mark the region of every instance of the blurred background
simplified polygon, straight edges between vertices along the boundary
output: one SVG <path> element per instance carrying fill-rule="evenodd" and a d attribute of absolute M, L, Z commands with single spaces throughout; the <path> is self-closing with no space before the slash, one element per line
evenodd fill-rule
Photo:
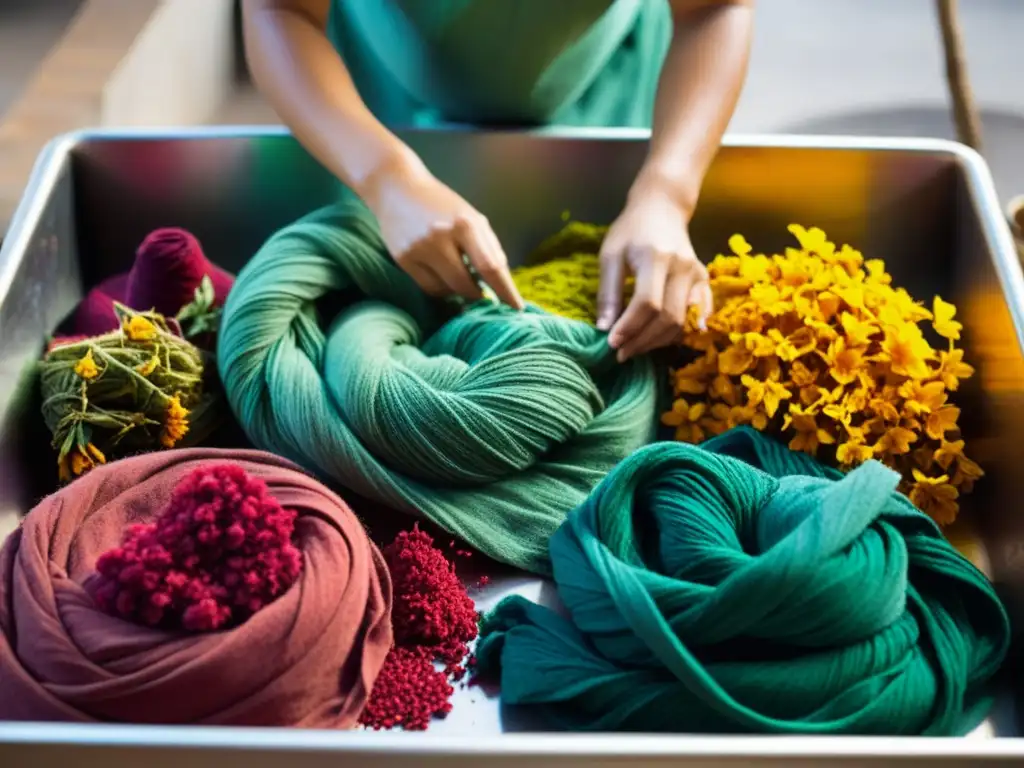
<path fill-rule="evenodd" d="M 68 130 L 103 125 L 265 124 L 278 122 L 247 81 L 238 38 L 236 0 L 0 0 L 0 229 L 2 233 L 36 155 L 49 137 Z M 751 73 L 730 131 L 955 137 L 939 23 L 935 0 L 760 0 Z M 967 74 L 982 120 L 983 149 L 1004 202 L 1024 188 L 1024 0 L 963 0 L 959 5 Z"/>

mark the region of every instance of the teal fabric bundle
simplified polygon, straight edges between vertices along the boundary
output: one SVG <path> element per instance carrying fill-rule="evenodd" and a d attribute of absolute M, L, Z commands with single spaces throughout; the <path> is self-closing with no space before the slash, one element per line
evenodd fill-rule
<path fill-rule="evenodd" d="M 617 462 L 652 439 L 657 419 L 656 380 L 653 364 L 645 358 L 618 365 L 604 335 L 589 326 L 532 309 L 522 312 L 481 301 L 452 317 L 450 306 L 427 297 L 391 260 L 370 212 L 357 200 L 350 199 L 306 217 L 271 237 L 239 275 L 224 308 L 218 348 L 218 367 L 231 406 L 251 440 L 365 496 L 409 513 L 422 514 L 492 558 L 535 572 L 550 572 L 546 542 L 564 519 Z M 325 333 L 320 321 L 332 300 L 337 314 Z"/>
<path fill-rule="evenodd" d="M 484 621 L 477 665 L 482 674 L 500 669 L 502 698 L 507 703 L 540 705 L 551 723 L 572 729 L 719 732 L 954 735 L 968 731 L 983 719 L 990 704 L 988 684 L 1008 651 L 1008 618 L 989 581 L 945 540 L 934 523 L 895 491 L 898 475 L 873 460 L 844 476 L 745 427 L 698 446 L 661 442 L 640 450 L 616 467 L 550 540 L 554 577 L 569 618 L 518 597 L 505 599 Z"/>

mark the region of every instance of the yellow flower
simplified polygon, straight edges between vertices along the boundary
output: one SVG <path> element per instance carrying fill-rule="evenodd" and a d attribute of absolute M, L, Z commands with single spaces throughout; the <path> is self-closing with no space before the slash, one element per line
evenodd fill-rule
<path fill-rule="evenodd" d="M 832 289 L 851 309 L 866 310 L 865 300 L 865 291 L 863 285 L 855 283 L 848 284 L 850 285 L 837 286 Z"/>
<path fill-rule="evenodd" d="M 973 489 L 973 485 L 975 481 L 983 477 L 985 473 L 977 463 L 962 454 L 958 458 L 956 471 L 952 480 L 953 484 L 965 492 L 969 492 Z"/>
<path fill-rule="evenodd" d="M 899 387 L 899 394 L 905 399 L 904 406 L 911 414 L 922 415 L 937 411 L 943 406 L 947 399 L 944 382 L 934 381 L 923 384 L 916 380 L 909 380 Z"/>
<path fill-rule="evenodd" d="M 831 343 L 826 353 L 821 355 L 828 366 L 831 377 L 839 384 L 849 384 L 856 380 L 864 362 L 861 350 L 848 348 L 844 336 Z"/>
<path fill-rule="evenodd" d="M 811 370 L 802 362 L 798 360 L 793 362 L 790 368 L 790 374 L 793 384 L 798 388 L 813 386 L 817 378 L 817 374 Z"/>
<path fill-rule="evenodd" d="M 754 422 L 755 428 L 762 429 L 768 424 L 764 414 L 749 406 L 732 406 L 722 403 L 717 403 L 711 407 L 711 416 L 716 423 L 724 425 L 726 429 L 731 429 L 737 426 Z"/>
<path fill-rule="evenodd" d="M 933 460 L 944 470 L 948 470 L 953 461 L 958 459 L 963 456 L 963 451 L 965 444 L 963 440 L 959 440 L 952 442 L 947 442 L 943 440 L 939 449 L 935 450 L 933 456 Z"/>
<path fill-rule="evenodd" d="M 683 399 L 674 401 L 672 410 L 663 414 L 661 418 L 662 423 L 676 428 L 675 439 L 683 442 L 698 443 L 704 439 L 705 435 L 699 423 L 705 412 L 706 406 L 703 402 L 690 405 Z"/>
<path fill-rule="evenodd" d="M 844 405 L 849 413 L 859 413 L 866 410 L 869 404 L 870 392 L 867 388 L 862 386 L 862 387 L 848 392 L 845 396 Z"/>
<path fill-rule="evenodd" d="M 149 360 L 136 366 L 136 370 L 142 375 L 147 377 L 153 373 L 160 363 L 159 355 L 154 354 Z"/>
<path fill-rule="evenodd" d="M 710 392 L 712 396 L 726 403 L 731 406 L 738 404 L 739 396 L 735 383 L 728 375 L 720 374 L 713 379 L 710 388 Z"/>
<path fill-rule="evenodd" d="M 83 379 L 90 380 L 98 376 L 100 372 L 98 367 L 94 359 L 91 347 L 86 353 L 76 364 L 73 372 Z"/>
<path fill-rule="evenodd" d="M 688 330 L 683 343 L 706 357 L 673 373 L 675 396 L 687 398 L 672 409 L 685 415 L 682 437 L 720 433 L 741 423 L 760 429 L 781 427 L 792 449 L 815 454 L 823 444 L 835 446 L 835 463 L 846 469 L 875 457 L 904 474 L 903 487 L 908 493 L 921 482 L 910 479 L 911 468 L 947 474 L 949 486 L 963 494 L 982 473 L 979 466 L 966 457 L 957 424 L 960 411 L 949 402 L 960 381 L 975 372 L 954 344 L 962 331 L 954 306 L 937 297 L 927 308 L 903 288 L 895 288 L 882 260 L 868 259 L 854 247 L 832 243 L 822 229 L 794 224 L 788 228 L 799 244 L 772 255 L 759 254 L 741 234 L 729 239 L 729 254 L 717 256 L 708 267 L 715 306 L 703 334 Z M 925 321 L 948 340 L 948 351 L 934 350 L 923 332 Z M 956 498 L 946 499 L 938 482 L 936 494 L 956 512 Z M 707 406 L 690 420 L 690 411 L 696 403 Z M 938 504 L 938 516 L 951 512 Z"/>
<path fill-rule="evenodd" d="M 943 525 L 951 523 L 955 520 L 958 511 L 957 502 L 959 495 L 957 488 L 950 484 L 948 475 L 943 475 L 936 477 L 928 477 L 919 470 L 913 468 L 912 473 L 914 481 L 909 497 L 912 503 L 939 523 Z"/>
<path fill-rule="evenodd" d="M 742 375 L 741 382 L 747 389 L 748 406 L 755 407 L 763 404 L 765 412 L 769 418 L 774 417 L 782 401 L 791 399 L 792 393 L 784 386 L 771 380 L 759 381 L 748 375 Z"/>
<path fill-rule="evenodd" d="M 886 430 L 875 446 L 875 453 L 882 455 L 901 455 L 909 452 L 911 444 L 917 441 L 918 437 L 913 431 L 901 426 L 895 426 Z"/>
<path fill-rule="evenodd" d="M 954 406 L 947 405 L 930 414 L 926 422 L 925 430 L 929 437 L 936 440 L 942 439 L 946 433 L 956 428 L 958 419 L 960 414 L 960 409 Z"/>
<path fill-rule="evenodd" d="M 780 330 L 773 328 L 769 330 L 768 336 L 776 344 L 775 353 L 782 361 L 792 362 L 814 350 L 817 345 L 817 339 L 812 328 L 805 326 L 800 328 L 788 336 L 784 336 Z"/>
<path fill-rule="evenodd" d="M 738 256 L 746 256 L 750 254 L 752 250 L 752 246 L 747 241 L 743 235 L 739 234 L 735 234 L 729 238 L 728 243 L 730 250 Z"/>
<path fill-rule="evenodd" d="M 885 327 L 885 338 L 882 342 L 882 349 L 892 372 L 898 375 L 921 379 L 928 377 L 929 371 L 926 361 L 933 357 L 933 351 L 916 326 L 907 324 L 896 327 Z"/>
<path fill-rule="evenodd" d="M 900 419 L 900 413 L 891 401 L 883 397 L 871 399 L 869 403 L 870 410 L 885 422 L 898 422 Z"/>
<path fill-rule="evenodd" d="M 975 371 L 973 367 L 963 362 L 964 351 L 960 349 L 952 349 L 948 352 L 944 351 L 939 351 L 939 369 L 938 376 L 948 390 L 954 391 L 958 390 L 960 380 L 971 377 Z"/>
<path fill-rule="evenodd" d="M 719 368 L 721 372 L 730 375 L 740 375 L 747 371 L 753 364 L 754 360 L 754 354 L 743 344 L 735 344 L 735 343 L 719 355 Z"/>
<path fill-rule="evenodd" d="M 751 354 L 755 357 L 766 357 L 774 355 L 775 351 L 775 346 L 770 338 L 756 332 L 742 333 L 744 334 L 735 333 L 730 335 L 730 340 L 734 343 L 742 343 Z"/>
<path fill-rule="evenodd" d="M 845 243 L 835 255 L 835 260 L 838 265 L 842 267 L 852 276 L 859 274 L 864 261 L 863 254 Z"/>
<path fill-rule="evenodd" d="M 933 327 L 938 334 L 943 337 L 950 340 L 959 340 L 962 328 L 962 324 L 954 320 L 956 309 L 954 305 L 944 301 L 939 297 L 935 295 L 933 306 Z"/>
<path fill-rule="evenodd" d="M 181 403 L 180 397 L 177 393 L 170 400 L 166 409 L 164 425 L 160 438 L 161 445 L 166 448 L 172 448 L 188 433 L 188 412 Z"/>
<path fill-rule="evenodd" d="M 797 434 L 789 441 L 789 449 L 796 451 L 800 451 L 815 455 L 820 444 L 831 444 L 835 442 L 833 436 L 825 430 L 819 427 L 814 414 L 794 404 L 790 406 L 789 411 L 784 418 L 783 430 L 793 428 Z"/>
<path fill-rule="evenodd" d="M 847 343 L 852 347 L 861 347 L 866 346 L 870 343 L 872 336 L 878 332 L 879 328 L 874 324 L 870 322 L 861 320 L 853 314 L 848 312 L 843 312 L 840 318 L 841 323 L 846 336 Z"/>
<path fill-rule="evenodd" d="M 771 279 L 771 273 L 772 263 L 766 256 L 762 255 L 750 256 L 745 255 L 739 257 L 739 276 L 748 280 L 754 283 L 760 283 L 765 282 Z"/>
<path fill-rule="evenodd" d="M 883 285 L 887 285 L 891 284 L 892 277 L 886 272 L 884 262 L 879 259 L 870 259 L 864 262 L 864 266 L 868 273 L 867 281 L 872 284 Z"/>
<path fill-rule="evenodd" d="M 862 435 L 851 434 L 849 439 L 838 446 L 836 456 L 839 463 L 846 466 L 855 466 L 863 463 L 873 457 L 874 451 L 873 447 L 866 445 Z"/>
<path fill-rule="evenodd" d="M 156 326 L 146 318 L 139 315 L 133 315 L 130 319 L 126 320 L 123 325 L 123 331 L 132 341 L 148 341 L 154 339 L 157 334 Z"/>
<path fill-rule="evenodd" d="M 826 234 L 820 228 L 814 227 L 807 229 L 797 224 L 790 224 L 787 230 L 795 236 L 804 251 L 816 254 L 826 260 L 833 256 L 835 252 L 835 245 L 827 240 Z"/>
<path fill-rule="evenodd" d="M 74 476 L 81 476 L 97 465 L 106 463 L 106 457 L 93 443 L 89 442 L 85 446 L 77 445 L 65 456 L 58 461 L 59 478 L 61 482 L 66 482 Z"/>

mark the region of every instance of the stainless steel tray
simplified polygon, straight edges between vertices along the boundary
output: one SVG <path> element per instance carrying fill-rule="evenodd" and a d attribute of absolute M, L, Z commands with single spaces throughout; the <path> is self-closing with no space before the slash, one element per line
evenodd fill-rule
<path fill-rule="evenodd" d="M 1019 513 L 1018 478 L 1024 474 L 1024 280 L 985 165 L 975 152 L 943 141 L 759 136 L 728 139 L 707 179 L 692 235 L 700 253 L 709 258 L 738 230 L 760 249 L 788 244 L 788 223 L 822 226 L 830 236 L 887 261 L 897 281 L 922 297 L 937 292 L 956 303 L 964 319 L 967 356 L 980 372 L 959 395 L 972 452 L 990 473 L 962 511 L 966 524 L 949 533 L 995 578 L 1019 626 L 1024 606 L 1024 514 Z M 237 270 L 271 232 L 337 195 L 337 185 L 287 134 L 279 129 L 221 128 L 190 131 L 85 132 L 58 138 L 42 154 L 0 253 L 0 536 L 50 488 L 54 474 L 36 407 L 33 367 L 46 339 L 87 288 L 111 272 L 127 268 L 142 237 L 158 226 L 184 226 L 199 236 L 210 258 Z M 509 711 L 481 689 L 458 689 L 452 714 L 423 734 L 214 728 L 0 723 L 0 767 L 45 761 L 66 766 L 262 766 L 321 765 L 413 766 L 798 765 L 883 763 L 968 765 L 1024 759 L 1015 709 L 1022 687 L 1011 664 L 1001 702 L 988 722 L 965 739 L 670 736 L 615 734 L 592 736 L 547 733 L 528 713 Z M 405 136 L 438 174 L 486 212 L 514 262 L 559 225 L 562 210 L 587 221 L 610 221 L 645 153 L 646 133 L 633 131 L 490 133 L 438 131 Z M 537 600 L 552 593 L 550 587 L 531 577 L 503 576 L 479 598 L 482 609 L 514 590 Z"/>

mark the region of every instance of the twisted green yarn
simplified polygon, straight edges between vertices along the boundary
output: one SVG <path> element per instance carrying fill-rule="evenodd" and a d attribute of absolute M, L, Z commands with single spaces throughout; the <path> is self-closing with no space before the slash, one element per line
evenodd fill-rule
<path fill-rule="evenodd" d="M 569 517 L 550 542 L 555 581 L 569 618 L 518 597 L 505 599 L 485 620 L 477 653 L 481 672 L 500 670 L 502 699 L 507 703 L 539 705 L 552 723 L 574 729 L 720 732 L 954 735 L 964 733 L 982 721 L 990 705 L 989 683 L 1007 652 L 1010 632 L 1007 615 L 988 580 L 945 540 L 934 523 L 895 491 L 899 476 L 872 460 L 843 476 L 744 427 L 697 446 L 657 442 L 622 461 Z"/>
<path fill-rule="evenodd" d="M 647 358 L 618 365 L 604 335 L 585 324 L 550 315 L 534 307 L 521 312 L 482 301 L 453 316 L 450 306 L 427 297 L 390 258 L 369 210 L 352 198 L 310 215 L 272 236 L 240 273 L 224 307 L 218 350 L 218 367 L 229 402 L 251 440 L 361 494 L 407 512 L 423 515 L 492 558 L 535 572 L 550 572 L 546 542 L 564 519 L 617 462 L 652 439 L 657 419 L 655 371 Z M 336 315 L 325 332 L 321 320 L 332 301 Z"/>

